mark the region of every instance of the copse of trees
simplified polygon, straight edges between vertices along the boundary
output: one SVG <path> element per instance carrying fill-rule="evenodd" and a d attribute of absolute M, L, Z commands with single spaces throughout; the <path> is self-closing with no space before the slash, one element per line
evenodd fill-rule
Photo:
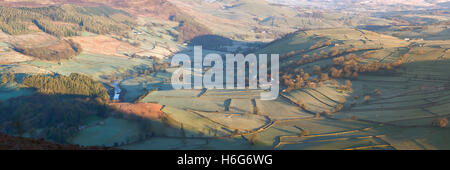
<path fill-rule="evenodd" d="M 36 88 L 38 93 L 45 94 L 53 95 L 57 94 L 64 95 L 79 95 L 97 98 L 101 102 L 105 103 L 109 101 L 109 96 L 105 87 L 100 83 L 94 80 L 87 76 L 76 73 L 73 73 L 68 76 L 60 75 L 51 76 L 49 75 L 32 75 L 24 78 L 22 82 L 24 85 L 32 88 Z"/>

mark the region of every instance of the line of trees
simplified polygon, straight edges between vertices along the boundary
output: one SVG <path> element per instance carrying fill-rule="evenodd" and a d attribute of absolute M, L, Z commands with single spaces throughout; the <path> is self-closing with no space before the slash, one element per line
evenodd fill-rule
<path fill-rule="evenodd" d="M 338 57 L 333 59 L 333 62 L 334 66 L 329 69 L 330 72 L 333 78 L 339 78 L 343 75 L 340 73 L 344 72 L 343 76 L 350 78 L 350 77 L 355 78 L 357 77 L 359 73 L 372 72 L 376 72 L 380 70 L 391 70 L 396 67 L 404 63 L 406 58 L 408 57 L 408 56 L 407 52 L 396 59 L 396 60 L 390 63 L 380 63 L 379 61 L 375 61 L 363 64 L 361 64 L 361 58 L 353 54 L 350 54 L 344 57 L 345 56 Z"/>

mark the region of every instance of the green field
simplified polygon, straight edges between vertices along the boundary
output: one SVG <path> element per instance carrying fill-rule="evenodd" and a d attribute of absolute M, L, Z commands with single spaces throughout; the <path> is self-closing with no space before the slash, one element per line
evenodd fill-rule
<path fill-rule="evenodd" d="M 108 118 L 100 121 L 93 121 L 84 128 L 73 138 L 71 143 L 86 146 L 114 146 L 115 143 L 119 144 L 123 143 L 127 143 L 127 141 L 131 141 L 138 136 L 139 132 L 138 125 L 130 121 L 122 119 L 112 118 Z M 103 125 L 98 124 L 99 122 L 103 122 Z"/>
<path fill-rule="evenodd" d="M 124 57 L 112 56 L 107 56 L 103 55 L 95 54 L 82 53 L 81 55 L 77 56 L 70 60 L 58 62 L 37 61 L 33 61 L 29 64 L 57 73 L 66 75 L 74 72 L 79 73 L 83 73 L 91 76 L 98 79 L 103 75 L 112 75 L 122 73 L 128 70 L 130 70 L 137 66 L 144 65 L 151 65 L 151 60 L 139 59 L 129 59 Z"/>

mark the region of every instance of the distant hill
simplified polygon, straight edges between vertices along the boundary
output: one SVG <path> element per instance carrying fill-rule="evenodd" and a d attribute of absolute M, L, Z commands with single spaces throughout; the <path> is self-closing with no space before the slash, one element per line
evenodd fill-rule
<path fill-rule="evenodd" d="M 359 6 L 367 8 L 372 8 L 376 6 L 380 7 L 385 6 L 390 6 L 394 5 L 394 6 L 398 5 L 403 6 L 429 7 L 438 7 L 442 3 L 449 2 L 449 0 L 266 0 L 269 2 L 275 4 L 279 4 L 293 6 L 312 6 L 317 7 L 340 8 L 348 8 L 354 6 Z"/>
<path fill-rule="evenodd" d="M 360 25 L 372 24 L 377 25 L 386 25 L 391 23 L 391 21 L 373 17 L 366 13 L 356 15 L 349 13 L 338 13 L 334 11 L 324 10 L 313 10 L 302 6 L 298 7 L 293 7 L 281 5 L 277 5 L 261 0 L 222 0 L 218 1 L 192 0 L 167 0 L 175 5 L 185 13 L 195 17 L 196 21 L 208 26 L 214 33 L 230 38 L 237 39 L 264 41 L 270 41 L 284 34 L 295 31 L 299 29 L 316 29 L 325 28 L 348 27 L 352 27 Z"/>

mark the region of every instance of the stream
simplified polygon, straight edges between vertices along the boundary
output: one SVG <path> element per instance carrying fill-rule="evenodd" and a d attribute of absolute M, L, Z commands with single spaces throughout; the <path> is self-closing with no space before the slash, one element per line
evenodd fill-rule
<path fill-rule="evenodd" d="M 117 82 L 112 83 L 112 85 L 114 88 L 114 93 L 113 100 L 119 100 L 121 90 L 119 85 L 119 81 L 115 81 Z"/>

